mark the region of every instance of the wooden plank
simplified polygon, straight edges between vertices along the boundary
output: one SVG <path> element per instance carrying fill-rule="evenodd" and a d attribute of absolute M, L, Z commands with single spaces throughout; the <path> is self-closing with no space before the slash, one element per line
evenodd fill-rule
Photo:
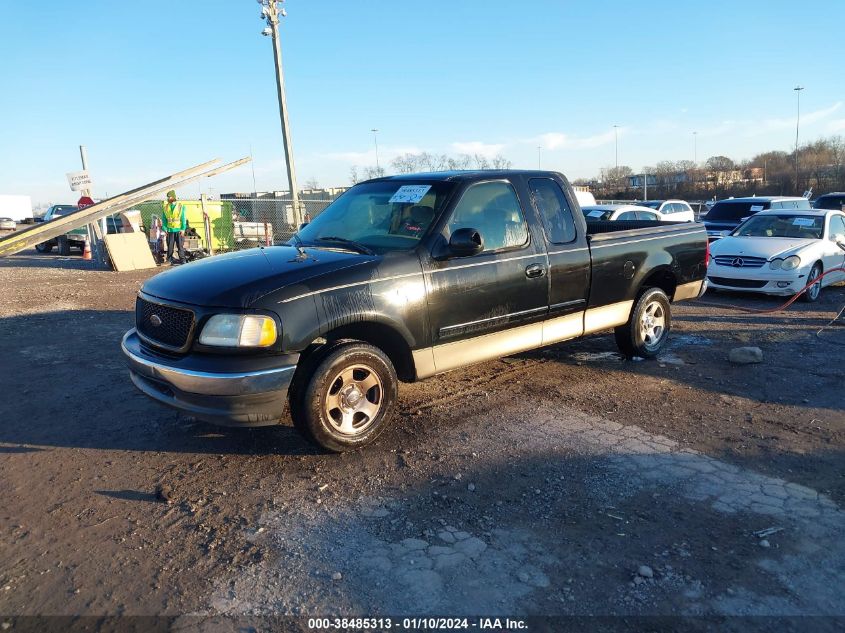
<path fill-rule="evenodd" d="M 112 264 L 117 271 L 125 271 L 154 268 L 156 265 L 146 237 L 143 233 L 121 233 L 106 235 L 104 239 Z"/>

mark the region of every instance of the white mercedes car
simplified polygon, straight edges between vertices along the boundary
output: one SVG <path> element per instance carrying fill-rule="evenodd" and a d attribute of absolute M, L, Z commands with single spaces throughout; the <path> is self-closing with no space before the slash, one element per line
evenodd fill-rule
<path fill-rule="evenodd" d="M 726 237 L 711 243 L 708 273 L 708 287 L 713 289 L 762 293 L 787 296 L 796 294 L 824 272 L 845 266 L 845 213 L 840 211 L 800 209 L 790 210 L 779 209 L 760 212 L 748 219 Z M 811 303 L 817 300 L 822 287 L 845 280 L 845 272 L 832 272 L 810 288 L 802 297 Z"/>

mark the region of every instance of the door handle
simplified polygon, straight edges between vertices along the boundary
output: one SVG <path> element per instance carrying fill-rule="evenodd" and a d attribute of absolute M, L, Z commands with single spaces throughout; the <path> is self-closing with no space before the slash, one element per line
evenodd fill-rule
<path fill-rule="evenodd" d="M 533 264 L 526 267 L 525 272 L 526 277 L 531 278 L 536 278 L 544 276 L 546 272 L 545 268 L 540 264 Z"/>

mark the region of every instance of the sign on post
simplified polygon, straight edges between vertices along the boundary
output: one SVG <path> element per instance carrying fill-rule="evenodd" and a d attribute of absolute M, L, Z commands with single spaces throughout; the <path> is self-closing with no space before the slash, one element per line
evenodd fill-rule
<path fill-rule="evenodd" d="M 89 174 L 87 170 L 83 170 L 81 171 L 66 173 L 70 187 L 72 191 L 77 191 L 90 190 L 92 187 L 92 182 Z"/>

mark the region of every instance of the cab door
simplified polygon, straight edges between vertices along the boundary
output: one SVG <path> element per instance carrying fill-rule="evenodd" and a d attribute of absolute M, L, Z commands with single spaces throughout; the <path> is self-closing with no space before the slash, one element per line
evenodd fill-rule
<path fill-rule="evenodd" d="M 543 242 L 535 222 L 531 222 L 511 180 L 497 179 L 471 183 L 464 189 L 432 245 L 431 257 L 424 264 L 428 294 L 433 360 L 436 372 L 541 346 L 542 324 L 548 309 L 548 265 Z M 483 249 L 475 255 L 461 257 L 450 254 L 449 239 L 457 229 L 475 229 L 483 240 Z"/>
<path fill-rule="evenodd" d="M 590 254 L 585 235 L 574 221 L 573 209 L 579 209 L 569 199 L 558 181 L 548 177 L 538 177 L 527 180 L 533 206 L 541 219 L 549 264 L 549 312 L 543 330 L 543 345 L 576 337 L 583 334 L 583 318 L 589 293 L 590 281 Z"/>

